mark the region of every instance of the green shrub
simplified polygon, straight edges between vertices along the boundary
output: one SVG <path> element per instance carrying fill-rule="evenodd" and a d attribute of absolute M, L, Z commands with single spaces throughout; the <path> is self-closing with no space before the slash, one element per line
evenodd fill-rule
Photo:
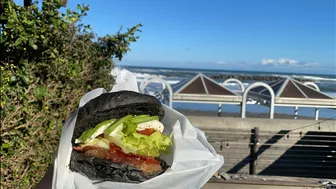
<path fill-rule="evenodd" d="M 1 188 L 34 188 L 46 171 L 54 155 L 59 139 L 62 126 L 67 117 L 78 105 L 80 97 L 90 90 L 99 87 L 103 87 L 109 90 L 114 82 L 109 73 L 113 67 L 113 59 L 122 59 L 124 54 L 128 52 L 130 44 L 138 39 L 136 35 L 141 25 L 137 25 L 125 31 L 121 30 L 113 35 L 98 37 L 91 29 L 89 25 L 85 25 L 80 21 L 87 13 L 90 7 L 82 5 L 77 6 L 77 11 L 68 10 L 60 12 L 61 5 L 56 1 L 51 0 L 43 2 L 41 7 L 36 4 L 26 7 L 19 6 L 10 0 L 1 0 L 0 5 L 1 16 L 0 21 L 1 26 L 0 31 L 0 67 L 1 71 L 0 90 L 1 142 L 0 152 L 1 158 Z"/>

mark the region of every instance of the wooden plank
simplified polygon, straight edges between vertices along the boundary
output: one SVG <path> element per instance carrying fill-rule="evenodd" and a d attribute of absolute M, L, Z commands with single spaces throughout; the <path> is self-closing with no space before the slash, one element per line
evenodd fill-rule
<path fill-rule="evenodd" d="M 286 164 L 290 165 L 294 167 L 297 165 L 307 165 L 307 167 L 314 166 L 320 166 L 329 167 L 336 166 L 336 161 L 324 160 L 326 161 L 320 161 L 307 159 L 303 160 L 297 159 L 296 160 L 290 159 L 279 159 L 275 160 L 260 160 L 258 161 L 258 165 L 271 165 L 275 163 L 278 164 Z M 231 160 L 231 162 L 234 162 L 234 160 Z"/>
<path fill-rule="evenodd" d="M 258 153 L 259 157 L 264 156 L 274 158 L 278 158 L 282 156 L 295 157 L 303 158 L 308 157 L 326 157 L 330 158 L 334 157 L 335 158 L 336 156 L 334 154 L 330 154 L 324 153 L 326 154 L 320 154 L 319 152 L 311 153 L 312 154 L 306 153 L 297 153 L 289 151 L 285 152 L 285 153 L 281 151 L 277 152 L 278 151 L 263 151 L 265 152 L 260 152 Z"/>
<path fill-rule="evenodd" d="M 313 147 L 328 148 L 333 147 L 331 148 L 336 149 L 336 147 L 328 145 L 317 145 L 301 144 L 296 144 L 290 145 L 282 143 L 262 143 L 264 144 L 259 144 L 263 146 L 268 146 L 283 147 Z"/>
<path fill-rule="evenodd" d="M 336 132 L 332 132 L 316 131 L 299 131 L 301 130 L 289 131 L 284 130 L 282 131 L 270 131 L 260 130 L 260 136 L 284 136 L 288 134 L 290 135 L 299 136 L 317 136 L 332 137 L 336 137 Z M 206 135 L 209 134 L 224 134 L 224 135 L 229 134 L 236 133 L 234 134 L 244 135 L 248 134 L 250 135 L 252 134 L 251 129 L 246 130 L 236 129 L 222 129 L 218 130 L 203 130 Z"/>
<path fill-rule="evenodd" d="M 221 167 L 218 172 L 235 173 L 245 174 L 249 174 L 249 166 L 248 161 L 245 165 L 245 163 L 237 164 L 239 165 L 235 164 L 223 164 L 225 165 Z"/>
<path fill-rule="evenodd" d="M 261 153 L 263 154 L 258 154 L 258 159 L 259 161 L 266 160 L 275 160 L 280 158 L 283 159 L 291 159 L 295 160 L 299 159 L 318 160 L 319 160 L 332 161 L 330 160 L 336 161 L 336 156 L 334 155 L 318 155 L 320 154 L 313 155 L 309 155 L 291 154 L 277 154 L 265 153 Z M 249 153 L 233 153 L 221 152 L 217 152 L 217 154 L 222 155 L 223 155 L 225 159 L 228 158 L 238 158 L 236 159 L 243 158 L 247 158 L 249 157 Z"/>
<path fill-rule="evenodd" d="M 209 138 L 206 140 L 210 143 L 217 143 L 215 142 L 220 143 L 226 143 L 230 142 L 229 143 L 233 142 L 238 143 L 247 143 L 248 145 L 250 138 L 234 138 L 230 139 L 226 138 Z"/>
<path fill-rule="evenodd" d="M 222 143 L 218 142 L 212 143 L 214 142 L 209 143 L 216 149 L 219 149 L 220 151 L 220 147 L 222 144 L 222 149 L 226 149 L 224 148 L 229 149 L 227 148 L 234 149 L 248 149 L 250 148 L 248 143 L 232 143 L 234 142 L 230 143 L 232 142 L 227 143 L 223 142 Z"/>
<path fill-rule="evenodd" d="M 247 178 L 249 179 L 232 179 L 228 180 L 211 178 L 206 186 L 209 185 L 208 189 L 209 188 L 216 185 L 210 185 L 213 184 L 218 184 L 216 188 L 241 188 L 245 188 L 264 189 L 287 188 L 294 189 L 292 188 L 298 189 L 300 188 L 325 189 L 325 186 L 321 186 L 318 182 L 314 183 L 308 182 L 303 180 L 297 181 L 299 179 L 295 177 L 295 181 L 293 181 L 286 179 L 286 182 L 285 182 L 281 180 L 275 180 L 270 177 L 263 176 L 264 179 L 258 179 L 258 180 Z"/>
<path fill-rule="evenodd" d="M 336 154 L 336 150 L 334 150 L 334 148 L 309 146 L 299 146 L 295 145 L 293 146 L 289 146 L 276 144 L 274 145 L 261 145 L 259 149 L 259 152 L 266 155 L 282 155 L 285 153 L 288 155 L 300 155 L 309 156 L 314 155 L 331 156 L 335 156 Z M 233 144 L 229 143 L 229 148 L 227 148 L 224 144 L 222 149 L 220 149 L 220 144 L 212 144 L 215 150 L 219 153 L 225 154 L 225 152 L 230 153 L 243 154 L 247 155 L 249 151 L 249 149 L 246 145 L 238 144 Z"/>
<path fill-rule="evenodd" d="M 258 169 L 257 172 L 260 175 L 267 175 L 272 176 L 270 175 L 279 176 L 286 176 L 301 177 L 316 178 L 320 178 L 329 179 L 327 178 L 334 179 L 335 177 L 335 170 L 327 169 L 318 169 L 314 168 L 308 169 L 301 169 L 303 168 L 298 169 L 288 168 L 287 166 L 287 169 L 265 169 L 267 170 L 262 169 Z"/>
<path fill-rule="evenodd" d="M 336 150 L 336 145 L 334 145 L 334 142 L 332 145 L 325 143 L 322 142 L 322 143 L 314 145 L 308 144 L 298 144 L 294 143 L 293 145 L 290 145 L 290 142 L 267 143 L 267 142 L 265 143 L 259 143 L 259 146 L 266 146 L 283 147 L 313 147 L 328 148 L 333 147 L 331 148 Z M 231 146 L 237 146 L 237 148 L 246 148 L 246 145 L 248 148 L 248 145 L 252 145 L 252 143 L 246 144 L 247 141 L 239 142 L 224 142 L 223 140 L 222 144 L 224 144 L 228 143 L 230 147 Z M 211 145 L 215 144 L 219 145 L 222 143 L 218 141 L 211 141 L 209 142 Z"/>
<path fill-rule="evenodd" d="M 250 153 L 249 149 L 225 149 L 221 150 L 217 150 L 215 151 L 219 154 L 228 154 L 226 155 L 231 154 L 243 155 L 245 156 L 250 154 Z"/>
<path fill-rule="evenodd" d="M 336 138 L 336 132 L 315 131 L 303 130 L 286 130 L 272 131 L 260 129 L 260 134 L 278 135 L 285 134 L 296 134 L 300 135 L 301 133 L 303 134 L 314 135 L 318 135 L 335 136 Z M 245 133 L 252 133 L 252 129 L 224 129 L 226 128 L 220 129 L 212 128 L 211 130 L 203 129 L 202 131 L 205 133 Z"/>
<path fill-rule="evenodd" d="M 294 155 L 296 154 L 290 155 L 284 154 L 280 156 L 279 155 L 263 154 L 262 154 L 258 156 L 259 161 L 260 160 L 269 160 L 282 158 L 291 159 L 304 159 L 302 158 L 308 159 L 312 159 L 310 160 L 317 159 L 332 160 L 336 160 L 336 156 L 331 156 L 315 155 L 306 156 L 300 155 Z"/>
<path fill-rule="evenodd" d="M 223 152 L 225 153 L 222 152 L 220 152 L 216 154 L 223 155 L 224 157 L 224 159 L 230 158 L 243 159 L 249 157 L 249 153 L 247 154 L 241 154 L 227 153 Z"/>
<path fill-rule="evenodd" d="M 222 148 L 219 147 L 221 146 L 213 146 L 216 151 L 221 152 L 221 151 L 226 152 L 242 153 L 246 153 L 247 151 L 249 154 L 249 148 L 234 148 L 234 147 L 230 145 L 227 148 L 224 144 Z"/>
<path fill-rule="evenodd" d="M 336 149 L 334 149 L 331 147 L 322 148 L 318 147 L 310 146 L 304 147 L 300 147 L 276 146 L 272 146 L 266 145 L 264 146 L 262 145 L 258 148 L 261 150 L 265 150 L 277 152 L 277 151 L 288 150 L 292 151 L 296 153 L 301 153 L 299 152 L 306 153 L 304 152 L 311 153 L 317 152 L 322 153 L 332 153 L 330 154 L 336 153 Z"/>
<path fill-rule="evenodd" d="M 275 151 L 279 151 L 286 150 L 290 149 L 298 153 L 302 152 L 302 153 L 306 152 L 313 153 L 317 151 L 321 153 L 336 153 L 336 149 L 331 147 L 324 147 L 324 148 L 313 146 L 298 146 L 300 147 L 281 145 L 276 144 L 274 145 L 259 145 L 259 150 Z M 245 143 L 223 142 L 222 145 L 223 146 L 222 149 L 223 150 L 227 149 L 228 150 L 232 149 L 237 150 L 249 150 L 249 144 Z M 216 150 L 220 151 L 221 142 L 217 142 L 215 143 L 210 143 Z M 228 143 L 228 148 L 227 146 Z"/>
<path fill-rule="evenodd" d="M 328 169 L 327 167 L 320 168 L 312 167 L 296 167 L 292 165 L 290 166 L 284 166 L 280 165 L 278 166 L 258 165 L 256 168 L 256 173 L 262 175 L 275 175 L 282 176 L 280 175 L 291 176 L 306 176 L 314 178 L 330 178 L 334 177 L 335 173 L 336 172 L 332 169 Z M 249 174 L 249 166 L 248 162 L 244 163 L 246 164 L 242 163 L 240 165 L 234 164 L 225 164 L 217 171 L 220 172 L 232 173 L 245 174 Z M 322 175 L 324 176 L 320 177 L 318 177 Z"/>
<path fill-rule="evenodd" d="M 293 139 L 295 140 L 304 139 L 302 138 L 309 140 L 336 140 L 336 136 L 324 135 L 316 135 L 294 134 L 290 133 L 286 134 L 272 134 L 262 133 L 258 136 L 262 139 L 281 138 Z M 253 134 L 251 133 L 206 133 L 206 137 L 209 138 L 249 138 L 253 136 Z"/>
<path fill-rule="evenodd" d="M 334 155 L 319 155 L 318 153 L 315 155 L 310 155 L 294 154 L 296 153 L 290 154 L 286 154 L 288 153 L 282 154 L 277 154 L 265 153 L 261 153 L 263 154 L 258 154 L 258 159 L 259 161 L 268 160 L 287 159 L 292 160 L 302 160 L 300 159 L 307 160 L 311 160 L 315 161 L 319 160 L 324 161 L 336 161 L 336 156 Z M 250 157 L 249 156 L 249 153 L 230 153 L 219 151 L 221 152 L 216 152 L 220 155 L 224 155 L 224 159 L 231 158 L 241 159 Z"/>
<path fill-rule="evenodd" d="M 236 165 L 243 162 L 249 161 L 251 159 L 246 159 L 246 161 L 242 159 L 238 160 L 240 159 L 228 159 L 230 160 L 224 159 L 224 163 L 227 164 L 232 164 Z"/>
<path fill-rule="evenodd" d="M 325 169 L 336 170 L 336 166 L 328 166 L 328 167 L 320 165 L 310 164 L 291 164 L 283 163 L 285 164 L 275 163 L 270 164 L 272 165 L 268 164 L 260 164 L 258 167 L 258 168 L 263 169 L 267 168 L 278 169 L 287 169 L 291 170 L 296 169 L 305 169 L 314 170 Z"/>
<path fill-rule="evenodd" d="M 227 158 L 225 158 L 224 161 L 228 163 L 228 161 L 238 163 L 244 161 L 248 162 L 249 161 L 252 159 L 249 157 L 243 158 L 229 157 Z"/>
<path fill-rule="evenodd" d="M 289 144 L 296 143 L 301 144 L 320 145 L 330 145 L 335 146 L 336 144 L 336 137 L 335 140 L 328 140 L 328 138 L 326 138 L 322 140 L 317 140 L 322 138 L 316 138 L 316 140 L 307 139 L 303 138 L 299 139 L 289 138 L 284 137 L 282 138 L 264 138 L 260 137 L 259 143 L 263 144 L 264 143 L 284 143 Z M 222 138 L 216 137 L 209 137 L 207 140 L 211 142 L 231 142 L 248 143 L 250 139 L 251 138 L 236 137 L 228 138 L 220 137 Z"/>
<path fill-rule="evenodd" d="M 217 128 L 205 129 L 207 128 L 202 129 L 203 132 L 208 133 L 221 132 L 225 133 L 226 132 L 235 132 L 239 133 L 240 132 L 242 133 L 251 132 L 251 129 L 249 128 L 244 129 L 238 128 L 226 128 L 222 127 L 224 128 Z"/>

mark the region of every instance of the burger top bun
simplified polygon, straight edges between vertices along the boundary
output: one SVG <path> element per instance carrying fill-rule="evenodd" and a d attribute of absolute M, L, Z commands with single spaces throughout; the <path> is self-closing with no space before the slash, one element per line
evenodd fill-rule
<path fill-rule="evenodd" d="M 117 119 L 130 114 L 136 115 L 147 114 L 153 116 L 158 116 L 161 120 L 164 115 L 164 111 L 162 105 L 159 100 L 152 96 L 138 93 L 131 91 L 119 91 L 121 92 L 105 93 L 87 102 L 84 106 L 79 109 L 75 127 L 72 139 L 72 143 L 74 144 L 75 139 L 79 137 L 84 131 L 94 127 L 98 124 L 102 122 L 113 118 Z"/>

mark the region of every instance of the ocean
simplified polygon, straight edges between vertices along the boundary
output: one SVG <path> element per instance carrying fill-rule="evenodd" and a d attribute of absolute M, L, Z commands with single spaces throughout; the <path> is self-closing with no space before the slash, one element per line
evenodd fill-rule
<path fill-rule="evenodd" d="M 117 66 L 112 72 L 113 75 L 122 69 L 126 69 L 132 72 L 136 75 L 139 84 L 145 78 L 149 76 L 158 76 L 165 80 L 171 85 L 176 84 L 183 80 L 192 78 L 199 73 L 203 73 L 209 77 L 215 78 L 218 83 L 222 83 L 227 77 L 235 77 L 241 80 L 246 88 L 249 85 L 257 81 L 268 82 L 272 79 L 285 77 L 289 76 L 300 81 L 308 81 L 316 83 L 320 89 L 320 91 L 332 97 L 336 97 L 336 75 L 309 74 L 305 74 L 265 72 L 243 71 L 212 70 L 202 69 L 172 68 L 150 67 L 126 66 Z M 175 102 L 172 107 L 176 109 L 187 110 L 211 111 L 216 112 L 218 108 L 218 104 L 190 103 L 181 103 Z M 252 104 L 247 104 L 247 112 L 258 113 L 266 113 L 270 111 L 268 107 Z M 336 114 L 336 110 L 332 109 L 320 108 L 319 117 L 324 119 L 335 118 Z M 315 108 L 301 107 L 299 109 L 299 116 L 308 116 L 313 117 L 315 112 Z M 275 113 L 293 115 L 294 111 L 294 107 L 275 107 Z M 240 107 L 235 105 L 222 105 L 222 112 L 239 113 L 240 111 Z M 229 83 L 226 87 L 236 92 L 241 91 L 237 83 Z M 160 88 L 160 85 L 153 83 L 148 88 Z"/>

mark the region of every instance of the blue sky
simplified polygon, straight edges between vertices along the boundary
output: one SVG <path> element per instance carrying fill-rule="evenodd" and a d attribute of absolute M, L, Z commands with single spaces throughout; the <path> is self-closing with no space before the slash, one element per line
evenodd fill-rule
<path fill-rule="evenodd" d="M 84 19 L 84 23 L 91 24 L 95 32 L 99 35 L 112 34 L 116 32 L 120 26 L 130 27 L 138 23 L 143 23 L 143 32 L 139 34 L 140 40 L 130 46 L 132 50 L 119 65 L 157 66 L 168 67 L 186 67 L 231 70 L 252 70 L 308 73 L 314 73 L 335 74 L 336 64 L 335 51 L 335 0 L 209 0 L 102 0 L 90 1 L 70 0 L 67 8 L 74 9 L 78 3 L 84 3 L 90 5 L 89 15 Z"/>

